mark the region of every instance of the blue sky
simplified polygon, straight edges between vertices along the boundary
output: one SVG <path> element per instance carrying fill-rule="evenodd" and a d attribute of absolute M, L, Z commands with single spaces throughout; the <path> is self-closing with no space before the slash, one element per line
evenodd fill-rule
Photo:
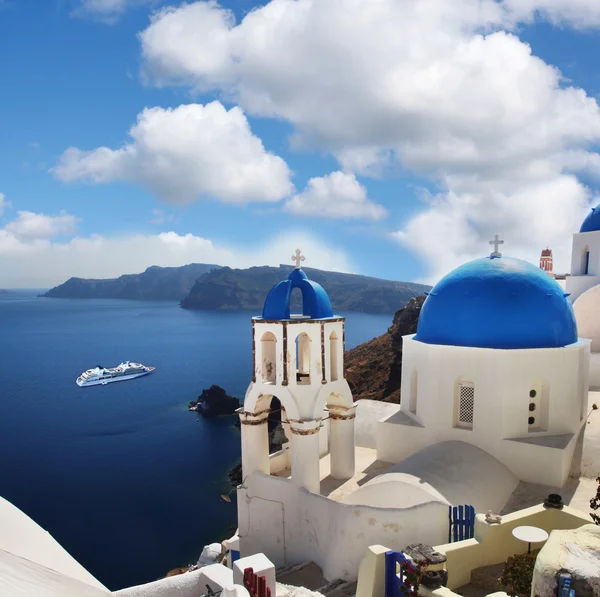
<path fill-rule="evenodd" d="M 177 265 L 195 261 L 237 266 L 286 263 L 297 245 L 307 254 L 306 265 L 349 271 L 393 279 L 432 281 L 462 261 L 489 253 L 488 240 L 497 232 L 505 238 L 505 253 L 536 261 L 542 246 L 552 245 L 559 270 L 568 269 L 570 237 L 596 197 L 600 160 L 595 152 L 600 138 L 600 75 L 596 66 L 600 35 L 600 7 L 592 0 L 532 0 L 528 3 L 458 0 L 449 13 L 441 0 L 403 1 L 279 0 L 259 4 L 244 0 L 174 4 L 137 0 L 3 0 L 0 11 L 0 287 L 45 287 L 71 276 L 104 277 L 139 271 L 152 264 Z"/>

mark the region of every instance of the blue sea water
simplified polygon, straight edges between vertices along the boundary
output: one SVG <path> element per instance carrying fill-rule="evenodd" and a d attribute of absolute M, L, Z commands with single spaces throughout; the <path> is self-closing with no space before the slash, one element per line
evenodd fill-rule
<path fill-rule="evenodd" d="M 187 311 L 170 302 L 145 302 L 118 300 L 78 300 L 38 298 L 33 290 L 0 295 L 0 493 L 44 527 L 85 567 L 111 590 L 155 580 L 171 569 L 196 560 L 204 544 L 229 537 L 236 524 L 235 496 L 230 504 L 219 497 L 229 491 L 227 472 L 240 458 L 240 437 L 232 417 L 208 421 L 187 410 L 187 403 L 212 384 L 223 386 L 230 394 L 243 397 L 251 375 L 251 312 Z M 74 380 L 82 371 L 95 365 L 114 366 L 125 360 L 136 360 L 156 367 L 154 374 L 137 380 L 79 389 Z M 384 332 L 391 323 L 391 315 L 347 313 L 346 340 L 348 349 Z"/>

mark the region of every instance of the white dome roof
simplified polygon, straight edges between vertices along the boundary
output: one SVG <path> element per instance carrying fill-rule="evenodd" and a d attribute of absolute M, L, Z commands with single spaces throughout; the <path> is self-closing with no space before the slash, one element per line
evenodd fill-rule
<path fill-rule="evenodd" d="M 468 443 L 456 441 L 448 441 L 429 446 L 413 454 L 400 463 L 392 466 L 387 472 L 366 483 L 348 496 L 343 503 L 388 508 L 407 508 L 433 502 L 451 505 L 472 504 L 478 513 L 489 510 L 500 511 L 508 500 L 518 483 L 516 476 L 504 465 L 485 451 Z"/>
<path fill-rule="evenodd" d="M 574 303 L 574 310 L 577 322 L 578 332 L 579 337 L 592 340 L 591 348 L 592 352 L 600 352 L 600 284 L 589 289 L 580 296 Z"/>

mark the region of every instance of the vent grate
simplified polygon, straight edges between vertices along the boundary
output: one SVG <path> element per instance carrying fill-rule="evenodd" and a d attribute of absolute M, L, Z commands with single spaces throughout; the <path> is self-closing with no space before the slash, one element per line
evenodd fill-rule
<path fill-rule="evenodd" d="M 459 407 L 458 420 L 459 424 L 473 426 L 474 404 L 474 389 L 473 385 L 467 385 L 461 384 L 459 391 Z"/>

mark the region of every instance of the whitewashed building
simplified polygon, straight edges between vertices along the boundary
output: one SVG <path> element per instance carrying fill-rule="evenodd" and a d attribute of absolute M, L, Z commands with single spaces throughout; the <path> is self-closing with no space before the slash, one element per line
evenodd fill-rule
<path fill-rule="evenodd" d="M 470 504 L 480 512 L 502 510 L 522 481 L 562 488 L 565 483 L 588 412 L 589 341 L 579 339 L 573 308 L 567 294 L 547 272 L 522 260 L 502 257 L 497 236 L 493 255 L 463 265 L 447 275 L 431 291 L 422 308 L 416 335 L 404 337 L 401 406 L 361 401 L 356 408 L 343 373 L 344 319 L 335 316 L 325 290 L 307 278 L 297 259 L 297 268 L 268 294 L 261 317 L 253 319 L 254 375 L 239 413 L 241 418 L 243 483 L 238 488 L 239 545 L 242 556 L 263 551 L 278 567 L 312 560 L 322 567 L 326 579 L 355 579 L 359 561 L 368 545 L 381 544 L 400 550 L 413 541 L 437 545 L 448 540 L 448 506 Z M 289 444 L 278 453 L 268 455 L 267 424 L 273 396 L 280 400 Z M 290 313 L 290 296 L 297 287 L 303 295 L 302 313 Z"/>
<path fill-rule="evenodd" d="M 596 206 L 588 215 L 583 222 L 579 232 L 573 235 L 571 273 L 566 279 L 566 289 L 573 303 L 580 336 L 591 340 L 591 345 L 589 385 L 592 389 L 600 388 L 600 206 Z"/>

